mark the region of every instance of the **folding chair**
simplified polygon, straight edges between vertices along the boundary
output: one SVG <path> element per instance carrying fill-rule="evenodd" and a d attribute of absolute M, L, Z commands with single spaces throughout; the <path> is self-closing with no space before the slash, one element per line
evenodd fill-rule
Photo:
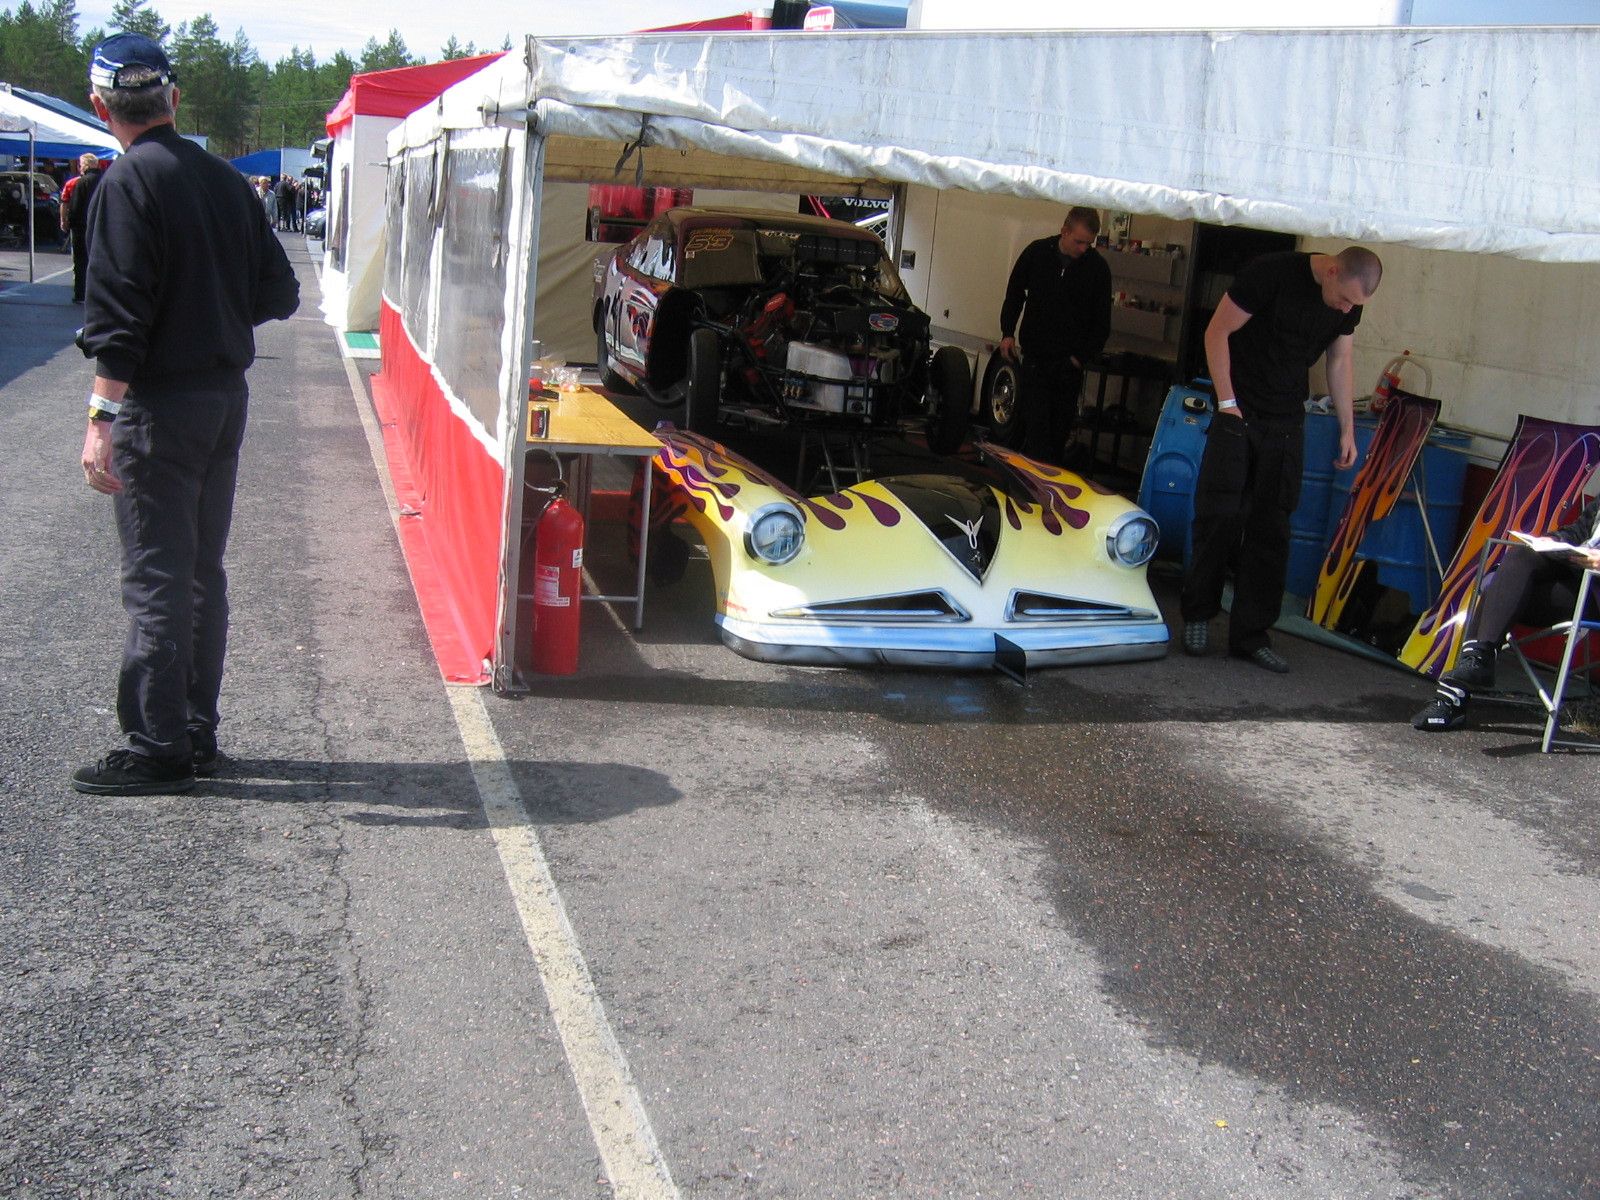
<path fill-rule="evenodd" d="M 1567 691 L 1575 676 L 1584 681 L 1583 699 L 1593 695 L 1592 673 L 1600 664 L 1593 659 L 1592 649 L 1585 640 L 1585 634 L 1600 634 L 1600 621 L 1584 617 L 1590 595 L 1600 579 L 1600 571 L 1586 569 L 1582 573 L 1575 605 L 1569 618 L 1513 639 L 1506 644 L 1534 689 L 1534 698 L 1497 691 L 1475 697 L 1494 702 L 1521 704 L 1539 707 L 1545 714 L 1545 726 L 1540 747 L 1541 752 L 1549 753 L 1553 746 L 1591 750 L 1600 749 L 1600 742 L 1557 738 L 1563 707 L 1570 698 Z M 1547 688 L 1526 648 L 1538 642 L 1557 637 L 1562 638 L 1562 653 L 1553 683 Z M 1495 547 L 1516 545 L 1511 539 L 1493 538 L 1486 542 L 1481 553 L 1474 605 L 1480 597 L 1486 567 Z M 1580 660 L 1577 650 L 1580 642 L 1586 643 Z"/>
<path fill-rule="evenodd" d="M 1563 706 L 1568 699 L 1567 689 L 1575 674 L 1584 678 L 1584 698 L 1593 695 L 1592 672 L 1597 665 L 1593 660 L 1590 646 L 1586 643 L 1581 663 L 1574 663 L 1579 642 L 1585 640 L 1585 634 L 1600 633 L 1600 621 L 1584 617 L 1591 590 L 1600 578 L 1600 570 L 1586 569 L 1582 573 L 1575 606 L 1569 619 L 1513 640 L 1509 645 L 1531 683 L 1546 714 L 1546 721 L 1540 750 L 1548 754 L 1554 746 L 1591 750 L 1600 749 L 1600 743 L 1558 738 Z M 1547 691 L 1523 647 L 1527 644 L 1554 636 L 1562 637 L 1564 641 L 1560 664 L 1553 684 Z"/>

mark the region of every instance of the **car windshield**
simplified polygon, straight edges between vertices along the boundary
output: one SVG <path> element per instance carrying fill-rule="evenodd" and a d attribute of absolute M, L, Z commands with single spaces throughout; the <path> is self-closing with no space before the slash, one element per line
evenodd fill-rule
<path fill-rule="evenodd" d="M 908 301 L 909 297 L 891 263 L 876 239 L 784 230 L 701 226 L 685 233 L 680 286 L 694 289 L 763 284 L 777 285 L 801 277 L 820 287 L 846 286 L 859 291 L 870 291 L 891 300 Z"/>

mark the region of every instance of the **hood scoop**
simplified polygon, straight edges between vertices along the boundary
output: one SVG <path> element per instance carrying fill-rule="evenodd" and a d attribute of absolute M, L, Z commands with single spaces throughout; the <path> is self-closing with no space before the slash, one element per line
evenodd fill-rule
<path fill-rule="evenodd" d="M 994 557 L 999 541 L 1002 516 L 995 494 L 988 486 L 945 475 L 917 475 L 880 479 L 879 484 L 896 497 L 933 535 L 953 558 L 977 580 L 982 581 Z"/>

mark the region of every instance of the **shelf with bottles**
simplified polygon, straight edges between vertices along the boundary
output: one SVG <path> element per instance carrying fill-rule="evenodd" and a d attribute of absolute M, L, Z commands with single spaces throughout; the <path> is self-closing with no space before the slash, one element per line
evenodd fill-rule
<path fill-rule="evenodd" d="M 1153 244 L 1147 245 L 1137 239 L 1120 243 L 1109 242 L 1098 247 L 1108 263 L 1112 277 L 1143 282 L 1173 285 L 1181 282 L 1186 260 L 1181 246 L 1176 243 Z"/>

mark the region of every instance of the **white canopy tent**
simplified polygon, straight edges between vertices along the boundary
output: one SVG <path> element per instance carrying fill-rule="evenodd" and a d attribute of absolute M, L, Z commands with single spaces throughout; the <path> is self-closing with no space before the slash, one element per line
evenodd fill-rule
<path fill-rule="evenodd" d="M 0 153 L 23 157 L 31 153 L 40 158 L 74 157 L 85 152 L 106 156 L 120 153 L 115 140 L 106 132 L 15 94 L 6 86 L 0 86 Z"/>
<path fill-rule="evenodd" d="M 515 579 L 521 458 L 518 434 L 530 340 L 537 337 L 538 201 L 546 179 L 676 186 L 740 186 L 784 191 L 881 194 L 905 182 L 1306 234 L 1560 262 L 1600 262 L 1600 145 L 1591 137 L 1600 103 L 1600 29 L 1523 27 L 1512 29 L 987 33 L 885 33 L 686 35 L 529 39 L 525 60 L 502 59 L 390 133 L 389 266 L 384 302 L 419 363 L 427 366 L 451 415 L 496 462 L 504 482 L 493 662 L 506 666 L 511 642 L 505 580 Z M 449 234 L 453 193 L 446 180 L 453 148 L 504 146 L 499 230 L 476 249 L 482 262 L 433 265 L 435 248 Z M 504 315 L 497 358 L 441 363 L 439 321 L 489 301 Z"/>

